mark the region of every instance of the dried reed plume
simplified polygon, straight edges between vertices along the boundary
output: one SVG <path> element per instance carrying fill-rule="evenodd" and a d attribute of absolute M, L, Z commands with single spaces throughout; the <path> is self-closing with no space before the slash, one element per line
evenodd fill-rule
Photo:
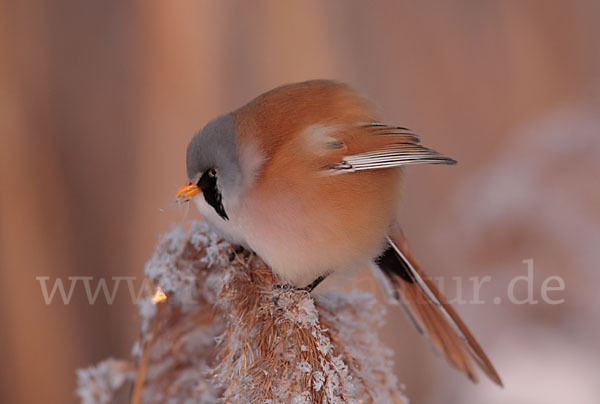
<path fill-rule="evenodd" d="M 229 244 L 220 240 L 201 223 L 194 223 L 188 233 L 178 228 L 163 237 L 144 271 L 151 282 L 166 294 L 166 299 L 153 302 L 150 297 L 140 301 L 141 338 L 134 346 L 131 360 L 106 360 L 94 367 L 78 371 L 78 392 L 83 404 L 122 403 L 295 403 L 406 403 L 392 372 L 391 352 L 378 341 L 376 331 L 382 323 L 383 310 L 369 294 L 358 292 L 313 297 L 304 292 L 289 288 L 273 286 L 281 283 L 256 255 L 248 253 L 237 254 Z"/>

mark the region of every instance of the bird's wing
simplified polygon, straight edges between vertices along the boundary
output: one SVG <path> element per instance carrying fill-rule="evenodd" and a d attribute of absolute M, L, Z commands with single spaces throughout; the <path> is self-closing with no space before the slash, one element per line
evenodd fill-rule
<path fill-rule="evenodd" d="M 420 144 L 420 138 L 407 128 L 390 126 L 382 123 L 369 123 L 333 132 L 327 136 L 336 140 L 327 143 L 329 150 L 327 161 L 323 168 L 332 174 L 350 173 L 365 170 L 371 170 L 395 167 L 412 164 L 456 164 L 456 161 Z"/>
<path fill-rule="evenodd" d="M 374 262 L 385 276 L 383 281 L 388 283 L 383 285 L 391 295 L 402 307 L 417 330 L 431 342 L 434 348 L 445 356 L 449 363 L 464 373 L 474 382 L 478 381 L 472 362 L 476 363 L 492 381 L 502 386 L 502 382 L 491 362 L 464 323 L 432 281 L 424 272 L 408 250 L 406 241 L 399 227 L 395 226 L 388 237 L 388 249 Z"/>

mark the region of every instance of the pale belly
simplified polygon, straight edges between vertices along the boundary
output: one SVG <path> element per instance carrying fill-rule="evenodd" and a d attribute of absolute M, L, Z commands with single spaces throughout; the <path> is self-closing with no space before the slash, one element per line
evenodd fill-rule
<path fill-rule="evenodd" d="M 372 259 L 381 253 L 389 227 L 394 219 L 400 193 L 399 174 L 380 175 L 369 173 L 371 182 L 360 187 L 345 182 L 338 186 L 328 187 L 325 192 L 321 186 L 298 189 L 289 183 L 268 193 L 269 198 L 256 197 L 265 193 L 248 194 L 242 206 L 230 215 L 231 221 L 227 230 L 244 245 L 254 251 L 279 275 L 286 281 L 298 286 L 304 286 L 326 272 L 355 271 L 367 268 Z"/>
<path fill-rule="evenodd" d="M 359 186 L 350 181 L 340 181 L 318 186 L 299 188 L 288 182 L 279 186 L 271 184 L 268 191 L 259 188 L 245 195 L 242 202 L 235 207 L 225 206 L 230 220 L 224 220 L 200 197 L 195 199 L 198 209 L 215 230 L 230 242 L 249 248 L 256 253 L 284 280 L 298 286 L 304 286 L 322 274 L 343 271 L 355 271 L 367 268 L 369 264 L 382 250 L 389 227 L 394 219 L 396 207 L 400 196 L 400 173 L 370 173 L 366 176 L 369 181 Z M 266 199 L 261 195 L 270 195 Z"/>

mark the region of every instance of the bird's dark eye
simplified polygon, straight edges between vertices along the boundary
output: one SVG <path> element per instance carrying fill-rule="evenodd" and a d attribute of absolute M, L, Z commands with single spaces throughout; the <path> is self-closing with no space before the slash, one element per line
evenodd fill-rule
<path fill-rule="evenodd" d="M 197 185 L 202 189 L 213 187 L 216 185 L 217 177 L 218 170 L 215 168 L 211 168 L 209 169 L 204 171 L 204 172 L 198 180 L 196 185 Z"/>

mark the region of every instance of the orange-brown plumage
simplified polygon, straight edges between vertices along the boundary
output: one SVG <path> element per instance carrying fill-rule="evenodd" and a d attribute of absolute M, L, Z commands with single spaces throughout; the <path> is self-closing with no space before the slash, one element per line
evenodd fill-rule
<path fill-rule="evenodd" d="M 241 142 L 247 141 L 258 142 L 263 152 L 267 155 L 272 156 L 278 147 L 301 135 L 302 130 L 314 124 L 341 125 L 358 122 L 378 122 L 377 116 L 369 102 L 355 93 L 351 88 L 344 84 L 326 80 L 314 80 L 306 82 L 282 86 L 262 94 L 234 112 L 236 124 Z"/>
<path fill-rule="evenodd" d="M 399 199 L 400 169 L 367 171 L 345 175 L 327 176 L 321 168 L 338 161 L 346 152 L 369 150 L 368 140 L 377 148 L 383 144 L 382 139 L 367 134 L 359 125 L 378 120 L 370 104 L 345 85 L 327 81 L 313 81 L 279 88 L 260 96 L 234 113 L 241 144 L 256 143 L 263 154 L 269 157 L 260 170 L 253 188 L 248 191 L 245 200 L 252 217 L 253 232 L 261 235 L 254 237 L 268 242 L 251 245 L 260 254 L 277 257 L 270 259 L 274 269 L 296 284 L 308 283 L 326 268 L 353 267 L 357 269 L 366 267 L 370 259 L 381 250 L 389 222 L 393 218 Z M 329 143 L 343 141 L 342 147 L 332 147 Z M 293 249 L 288 246 L 293 239 Z"/>

